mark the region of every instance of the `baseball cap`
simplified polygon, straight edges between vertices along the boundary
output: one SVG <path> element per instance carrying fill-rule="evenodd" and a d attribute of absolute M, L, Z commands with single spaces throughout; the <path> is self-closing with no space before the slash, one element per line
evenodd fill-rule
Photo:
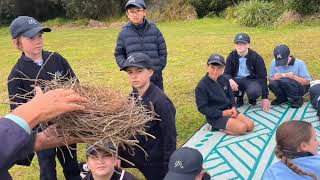
<path fill-rule="evenodd" d="M 128 1 L 125 6 L 125 9 L 129 8 L 131 6 L 135 6 L 139 8 L 143 8 L 146 9 L 146 5 L 144 1 L 145 0 L 128 0 Z"/>
<path fill-rule="evenodd" d="M 30 38 L 34 37 L 37 33 L 42 32 L 50 32 L 51 30 L 50 28 L 44 27 L 35 19 L 31 17 L 27 16 L 20 16 L 15 19 L 12 22 L 10 26 L 10 30 L 12 38 L 14 39 L 21 35 Z"/>
<path fill-rule="evenodd" d="M 147 68 L 153 68 L 152 66 L 150 57 L 147 54 L 143 53 L 135 53 L 129 56 L 124 64 L 124 66 L 119 71 L 126 70 L 126 68 L 130 67 Z"/>
<path fill-rule="evenodd" d="M 112 143 L 107 143 L 103 145 L 101 144 L 97 144 L 93 145 L 87 144 L 86 149 L 86 154 L 87 156 L 94 155 L 98 152 L 103 152 L 112 154 L 110 153 L 113 151 L 115 151 L 115 148 Z"/>
<path fill-rule="evenodd" d="M 211 55 L 208 59 L 207 63 L 208 65 L 211 64 L 217 64 L 223 66 L 225 66 L 225 62 L 223 56 L 222 56 L 218 54 L 215 54 Z"/>
<path fill-rule="evenodd" d="M 202 166 L 203 162 L 203 158 L 201 154 L 198 150 L 192 148 L 186 147 L 182 147 L 174 152 L 171 156 L 169 162 L 168 168 L 169 170 L 164 179 L 165 180 L 194 180 L 197 175 L 200 174 L 203 169 Z"/>
<path fill-rule="evenodd" d="M 275 65 L 278 66 L 284 66 L 288 64 L 288 58 L 290 54 L 290 50 L 288 46 L 284 44 L 279 44 L 281 45 L 276 46 L 274 50 Z"/>
<path fill-rule="evenodd" d="M 249 43 L 250 45 L 250 38 L 248 34 L 246 33 L 239 33 L 235 36 L 234 41 L 234 43 L 242 42 L 245 43 Z"/>

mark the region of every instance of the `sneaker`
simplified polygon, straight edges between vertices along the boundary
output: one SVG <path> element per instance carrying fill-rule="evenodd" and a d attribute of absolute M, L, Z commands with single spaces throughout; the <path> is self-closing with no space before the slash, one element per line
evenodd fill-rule
<path fill-rule="evenodd" d="M 287 102 L 287 99 L 283 100 L 276 98 L 276 99 L 271 101 L 271 105 L 279 105 L 284 103 Z"/>
<path fill-rule="evenodd" d="M 253 106 L 255 106 L 257 104 L 257 100 L 253 99 L 249 99 L 249 104 Z"/>
<path fill-rule="evenodd" d="M 300 108 L 303 104 L 303 99 L 301 98 L 297 99 L 299 100 L 293 101 L 291 103 L 291 108 Z"/>
<path fill-rule="evenodd" d="M 240 107 L 243 105 L 244 105 L 243 97 L 237 97 L 236 105 L 238 109 Z"/>

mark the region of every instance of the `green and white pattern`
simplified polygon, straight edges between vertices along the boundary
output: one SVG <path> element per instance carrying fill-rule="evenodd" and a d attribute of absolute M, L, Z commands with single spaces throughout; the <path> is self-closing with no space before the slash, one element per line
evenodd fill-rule
<path fill-rule="evenodd" d="M 256 180 L 261 179 L 266 168 L 270 166 L 273 163 L 278 161 L 274 155 L 273 151 L 275 146 L 275 133 L 278 126 L 283 122 L 291 120 L 303 120 L 311 123 L 316 128 L 318 136 L 320 133 L 319 119 L 316 115 L 316 111 L 310 103 L 305 103 L 301 108 L 297 109 L 290 108 L 289 104 L 284 104 L 280 106 L 273 106 L 268 113 L 261 110 L 261 106 L 258 105 L 254 107 L 250 106 L 244 106 L 238 110 L 242 112 L 249 118 L 254 121 L 255 125 L 254 131 L 245 135 L 239 136 L 231 136 L 218 131 L 210 132 L 210 125 L 206 124 L 183 146 L 195 148 L 201 152 L 204 158 L 204 162 L 203 167 L 208 170 L 213 179 L 251 179 Z"/>

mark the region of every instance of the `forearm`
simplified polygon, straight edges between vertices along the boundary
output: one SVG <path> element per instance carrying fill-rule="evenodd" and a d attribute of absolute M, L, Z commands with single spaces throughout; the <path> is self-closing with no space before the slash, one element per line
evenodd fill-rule
<path fill-rule="evenodd" d="M 70 138 L 59 137 L 55 135 L 52 135 L 48 136 L 45 131 L 42 132 L 37 134 L 35 143 L 34 150 L 35 152 L 39 151 L 56 147 L 63 146 L 71 144 L 74 144 L 78 142 L 74 139 Z"/>
<path fill-rule="evenodd" d="M 23 105 L 18 107 L 13 111 L 10 113 L 12 114 L 20 117 L 25 120 L 31 129 L 36 126 L 39 122 L 40 114 L 41 111 L 40 110 L 36 110 L 36 111 L 33 109 L 32 104 L 28 103 L 27 103 Z"/>
<path fill-rule="evenodd" d="M 298 81 L 300 84 L 305 85 L 309 85 L 310 83 L 310 81 L 304 78 L 300 77 L 296 75 L 293 75 L 292 79 Z"/>

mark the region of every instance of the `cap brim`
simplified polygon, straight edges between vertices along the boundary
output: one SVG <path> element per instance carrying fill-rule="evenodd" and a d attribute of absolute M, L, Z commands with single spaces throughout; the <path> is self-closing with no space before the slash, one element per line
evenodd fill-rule
<path fill-rule="evenodd" d="M 209 61 L 208 64 L 216 64 L 221 66 L 225 66 L 226 65 L 221 62 L 217 61 Z"/>
<path fill-rule="evenodd" d="M 124 72 L 127 68 L 132 67 L 144 68 L 148 68 L 142 65 L 136 64 L 135 64 L 133 65 L 124 66 L 124 67 L 119 70 L 122 71 L 124 70 Z"/>
<path fill-rule="evenodd" d="M 129 3 L 125 6 L 125 10 L 126 9 L 133 6 L 140 8 L 145 8 L 143 6 L 137 3 L 131 2 L 133 3 Z"/>
<path fill-rule="evenodd" d="M 244 40 L 237 40 L 233 42 L 238 43 L 240 42 L 249 44 L 250 43 Z"/>
<path fill-rule="evenodd" d="M 289 59 L 285 58 L 280 60 L 275 60 L 275 65 L 278 66 L 283 66 L 287 65 L 288 61 L 288 60 Z"/>
<path fill-rule="evenodd" d="M 35 27 L 37 28 L 33 28 L 21 34 L 23 36 L 30 38 L 34 37 L 37 33 L 42 32 L 51 32 L 51 29 L 50 28 L 42 27 Z"/>
<path fill-rule="evenodd" d="M 195 180 L 195 179 L 198 174 L 183 174 L 172 172 L 169 171 L 166 175 L 164 179 L 165 180 Z"/>

